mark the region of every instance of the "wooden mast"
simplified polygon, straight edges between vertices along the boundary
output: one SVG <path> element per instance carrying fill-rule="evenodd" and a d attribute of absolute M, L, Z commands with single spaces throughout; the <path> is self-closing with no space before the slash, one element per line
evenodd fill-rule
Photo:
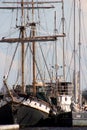
<path fill-rule="evenodd" d="M 22 40 L 21 44 L 22 48 L 21 47 L 22 51 L 21 49 L 22 52 L 21 56 L 22 60 L 21 63 L 22 61 L 22 88 L 21 92 L 24 93 L 25 93 L 24 80 L 24 42 Z M 24 39 L 24 30 L 25 32 L 24 23 L 24 7 L 23 0 L 21 2 L 22 12 L 21 10 L 22 15 L 22 19 L 20 31 L 21 31 L 21 38 Z"/>
<path fill-rule="evenodd" d="M 57 83 L 57 72 L 58 68 L 57 61 L 57 44 L 55 40 L 55 69 L 56 81 Z M 55 11 L 54 24 L 55 28 L 54 29 L 55 36 L 57 31 L 56 26 L 56 11 Z"/>
<path fill-rule="evenodd" d="M 36 87 L 35 82 L 36 84 L 36 72 L 35 59 L 35 55 L 36 51 L 35 50 L 35 41 L 32 42 L 32 46 L 33 58 L 33 93 L 35 97 L 36 93 Z M 34 1 L 32 0 L 32 27 L 31 25 L 32 31 L 32 36 L 35 37 L 35 26 L 36 26 L 34 22 Z"/>

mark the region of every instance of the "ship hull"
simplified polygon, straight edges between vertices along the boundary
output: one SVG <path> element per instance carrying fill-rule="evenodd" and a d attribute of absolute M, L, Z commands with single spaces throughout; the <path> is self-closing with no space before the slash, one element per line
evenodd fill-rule
<path fill-rule="evenodd" d="M 86 127 L 85 126 L 87 127 L 87 111 L 82 111 L 80 112 L 72 112 L 72 120 L 73 126 L 77 127 L 82 126 Z"/>
<path fill-rule="evenodd" d="M 16 104 L 14 105 L 17 105 L 15 110 L 14 108 L 13 110 L 13 106 L 14 104 L 9 103 L 7 104 L 6 105 L 1 107 L 0 110 L 0 123 L 1 125 L 5 124 L 3 125 L 10 124 L 19 124 L 20 128 L 31 127 L 35 127 L 33 126 L 40 127 L 50 127 L 65 126 L 72 126 L 72 114 L 71 112 L 61 113 L 63 114 L 53 115 L 49 116 L 49 114 L 41 111 L 37 109 L 27 106 L 22 104 L 23 105 Z"/>
<path fill-rule="evenodd" d="M 60 114 L 49 117 L 45 119 L 41 120 L 37 126 L 39 125 L 41 127 L 72 127 L 72 113 L 70 112 L 63 112 L 65 113 L 60 113 Z"/>
<path fill-rule="evenodd" d="M 50 127 L 87 127 L 87 111 L 75 112 L 74 112 L 70 111 L 72 112 L 67 112 L 59 113 L 58 115 L 51 117 L 47 117 L 49 118 L 45 119 L 40 122 L 39 121 L 39 125 L 45 127 L 43 126 Z"/>
<path fill-rule="evenodd" d="M 19 124 L 21 128 L 22 127 L 35 126 L 38 124 L 39 127 L 39 122 L 44 119 L 45 119 L 46 117 L 47 119 L 49 114 L 45 112 L 39 110 L 35 108 L 22 104 L 18 103 L 19 104 L 15 103 L 7 103 L 7 104 L 2 106 L 0 109 L 0 125 L 15 124 Z"/>
<path fill-rule="evenodd" d="M 48 114 L 39 110 L 25 105 L 21 105 L 18 110 L 17 112 L 16 119 L 17 117 L 17 122 L 20 126 L 21 127 L 36 126 L 40 126 L 39 122 L 42 120 L 46 119 L 47 117 L 48 119 Z"/>
<path fill-rule="evenodd" d="M 7 104 L 1 107 L 0 110 L 0 125 L 14 124 L 16 123 L 17 125 L 18 123 L 21 128 L 30 127 L 35 127 L 33 126 L 40 127 L 64 127 L 62 126 L 68 127 L 85 126 L 87 126 L 87 113 L 86 111 L 78 112 L 66 112 L 60 113 L 57 115 L 50 116 L 46 113 L 39 110 L 22 104 L 23 105 L 16 104 L 17 106 L 14 112 L 13 109 L 13 104 L 11 103 L 7 103 Z"/>
<path fill-rule="evenodd" d="M 7 103 L 7 104 L 1 107 L 0 110 L 0 125 L 9 124 L 13 124 L 14 123 L 14 119 L 12 111 L 11 103 Z"/>

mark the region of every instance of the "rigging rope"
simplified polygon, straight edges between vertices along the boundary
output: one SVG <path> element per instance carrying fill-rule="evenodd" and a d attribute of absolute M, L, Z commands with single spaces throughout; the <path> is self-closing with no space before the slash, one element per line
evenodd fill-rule
<path fill-rule="evenodd" d="M 7 77 L 8 80 L 9 73 L 10 73 L 13 62 L 13 61 L 15 57 L 15 56 L 19 43 L 17 43 L 17 45 L 15 49 L 14 54 L 12 58 L 12 59 L 9 69 Z M 20 38 L 20 33 L 19 36 Z"/>
<path fill-rule="evenodd" d="M 45 64 L 50 78 L 50 80 L 52 80 L 51 75 L 50 75 L 48 67 L 43 53 L 40 43 L 39 44 L 41 51 Z"/>
<path fill-rule="evenodd" d="M 14 56 L 13 54 L 12 60 L 10 66 L 8 73 L 7 79 L 8 77 L 10 72 L 13 62 L 15 56 L 19 43 L 17 43 L 17 45 L 15 49 Z"/>
<path fill-rule="evenodd" d="M 51 81 L 52 79 L 48 68 L 48 64 L 47 66 L 46 60 L 43 53 L 42 48 L 40 44 L 40 43 L 39 41 L 39 45 L 43 59 L 47 70 L 48 74 L 50 78 Z M 40 20 L 40 13 L 38 8 L 38 15 L 39 23 L 39 27 L 41 27 Z M 46 26 L 46 31 L 47 29 L 48 30 L 47 25 L 47 21 L 45 20 L 46 25 L 45 23 Z M 44 16 L 45 18 L 46 19 L 45 14 L 44 12 Z M 38 5 L 37 4 L 37 6 L 38 6 Z M 39 30 L 40 30 L 40 29 L 39 28 Z M 47 56 L 46 55 L 46 57 L 47 57 Z M 47 31 L 47 32 L 48 32 L 48 31 Z"/>
<path fill-rule="evenodd" d="M 41 79 L 44 85 L 44 81 L 40 72 L 40 70 L 36 61 L 35 59 L 35 63 L 38 71 L 40 75 Z M 33 57 L 33 52 L 29 43 L 28 41 L 28 45 L 30 50 L 32 54 Z M 30 32 L 30 36 L 31 38 L 31 34 Z M 27 37 L 27 34 L 26 35 Z"/>

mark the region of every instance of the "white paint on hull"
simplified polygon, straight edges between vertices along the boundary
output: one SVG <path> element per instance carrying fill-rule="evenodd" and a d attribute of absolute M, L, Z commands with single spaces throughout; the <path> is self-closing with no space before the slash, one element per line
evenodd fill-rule
<path fill-rule="evenodd" d="M 13 124 L 15 125 L 0 125 L 0 130 L 19 130 L 19 125 L 17 124 Z"/>
<path fill-rule="evenodd" d="M 30 101 L 30 99 L 26 99 L 28 100 L 24 100 L 23 103 L 24 105 L 29 106 L 33 108 L 37 109 L 46 113 L 49 114 L 50 108 L 50 107 L 41 102 L 33 100 Z"/>

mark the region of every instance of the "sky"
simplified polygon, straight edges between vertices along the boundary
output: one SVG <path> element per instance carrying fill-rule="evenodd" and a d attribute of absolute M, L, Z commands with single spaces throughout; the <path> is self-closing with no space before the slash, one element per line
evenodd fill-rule
<path fill-rule="evenodd" d="M 73 30 L 74 26 L 73 21 L 74 23 L 73 16 L 73 1 L 75 0 L 64 0 L 64 6 L 65 28 L 66 37 L 65 40 L 65 48 L 66 70 L 66 77 L 70 80 L 68 81 L 72 80 L 72 76 L 74 68 L 73 67 L 73 45 L 74 41 L 73 38 L 74 33 Z M 81 72 L 81 79 L 82 77 L 81 83 L 82 89 L 86 88 L 87 86 L 86 76 L 87 74 L 87 57 L 87 40 L 86 36 L 87 32 L 86 28 L 87 20 L 87 0 L 80 0 L 81 4 Z M 3 79 L 3 75 L 5 75 L 8 73 L 8 69 L 10 65 L 12 54 L 14 51 L 15 45 L 12 44 L 12 45 L 1 43 L 0 44 L 0 58 L 1 56 L 0 63 L 0 85 L 2 88 L 3 83 L 2 81 Z M 17 13 L 15 16 L 14 12 L 0 10 L 0 39 L 5 36 L 9 36 L 12 34 L 17 36 L 17 34 L 14 27 L 13 29 L 12 26 L 14 23 Z M 78 71 L 78 58 L 79 53 L 78 49 L 79 35 L 79 23 L 78 19 L 79 5 L 79 0 L 76 0 L 76 68 L 77 66 L 76 74 Z M 59 39 L 58 41 L 58 45 L 57 50 L 59 53 L 57 53 L 58 57 L 58 65 L 61 66 L 62 64 L 61 58 L 62 56 L 62 40 Z M 19 64 L 20 63 L 16 60 L 18 59 L 16 57 L 15 60 L 13 63 L 12 71 L 13 69 L 15 72 L 12 76 L 10 74 L 11 79 L 9 82 L 10 85 L 10 81 L 12 81 L 11 85 L 13 82 L 15 76 L 17 79 L 16 73 L 17 70 L 21 68 L 17 68 Z M 47 13 L 49 17 L 49 23 L 46 19 L 45 24 L 47 21 L 47 25 L 51 24 L 50 25 L 50 28 L 48 28 L 50 34 L 52 34 L 54 27 L 53 28 L 54 20 L 51 18 L 53 14 L 52 14 L 53 12 L 52 11 L 50 16 L 49 12 L 49 10 Z M 61 17 L 61 6 L 59 7 L 58 5 L 58 9 L 56 6 L 57 12 L 57 23 L 58 31 L 61 32 L 60 29 L 61 31 L 59 24 L 61 20 L 59 20 Z M 58 73 L 62 74 L 62 72 L 61 67 L 58 71 Z M 46 45 L 44 45 L 43 48 L 49 49 L 49 47 L 46 48 Z M 20 57 L 19 52 L 17 54 L 19 58 Z M 4 0 L 1 0 L 0 4 L 0 6 L 2 5 L 1 2 Z M 43 21 L 45 16 L 40 18 L 42 18 Z M 69 71 L 69 66 L 71 63 L 70 69 Z M 50 48 L 51 49 L 52 49 L 51 45 Z M 28 69 L 27 72 L 28 70 L 30 74 L 30 72 Z M 46 31 L 45 28 L 44 31 Z M 48 65 L 51 66 L 53 65 Z M 12 12 L 12 16 L 11 14 Z M 47 19 L 47 17 L 45 18 Z M 44 26 L 44 23 L 43 24 Z"/>

